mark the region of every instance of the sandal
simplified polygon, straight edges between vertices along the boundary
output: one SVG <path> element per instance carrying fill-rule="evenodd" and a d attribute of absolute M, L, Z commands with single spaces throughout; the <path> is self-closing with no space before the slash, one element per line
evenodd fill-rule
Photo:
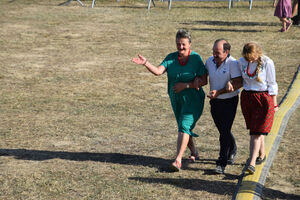
<path fill-rule="evenodd" d="M 255 172 L 255 167 L 251 165 L 249 165 L 246 170 L 249 174 L 254 174 Z"/>
<path fill-rule="evenodd" d="M 265 158 L 257 157 L 256 162 L 257 165 L 262 164 L 266 159 L 266 155 L 263 157 Z"/>
<path fill-rule="evenodd" d="M 175 159 L 175 163 L 174 161 L 170 166 L 170 169 L 175 172 L 176 172 L 180 171 L 182 164 L 176 160 Z"/>
<path fill-rule="evenodd" d="M 286 31 L 290 30 L 289 29 L 292 25 L 292 21 L 291 21 L 287 23 L 286 26 Z"/>
<path fill-rule="evenodd" d="M 286 32 L 286 29 L 284 28 L 282 28 L 278 31 L 282 32 Z"/>

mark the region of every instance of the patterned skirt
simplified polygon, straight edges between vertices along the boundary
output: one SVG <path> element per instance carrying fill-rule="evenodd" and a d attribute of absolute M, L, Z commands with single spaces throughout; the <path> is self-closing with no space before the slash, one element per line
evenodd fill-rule
<path fill-rule="evenodd" d="M 274 105 L 272 97 L 270 96 L 268 92 L 264 92 L 248 91 L 243 90 L 241 94 L 241 107 L 243 115 L 244 116 L 247 128 L 248 129 L 250 130 L 250 134 L 260 134 L 267 135 L 270 131 L 273 123 L 274 113 L 275 113 L 274 109 Z"/>

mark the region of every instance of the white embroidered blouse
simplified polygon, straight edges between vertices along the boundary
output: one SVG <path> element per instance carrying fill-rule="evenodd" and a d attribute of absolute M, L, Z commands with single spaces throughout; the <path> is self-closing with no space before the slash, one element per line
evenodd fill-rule
<path fill-rule="evenodd" d="M 257 73 L 255 73 L 257 62 L 250 63 L 247 61 L 242 56 L 239 60 L 239 67 L 241 71 L 243 79 L 243 88 L 247 91 L 267 91 L 271 95 L 277 95 L 278 93 L 278 86 L 276 80 L 276 76 L 275 67 L 273 61 L 268 57 L 264 55 L 262 57 L 262 62 L 259 74 L 259 78 L 261 79 L 261 83 L 257 81 Z M 247 68 L 249 68 L 248 70 L 247 72 Z"/>

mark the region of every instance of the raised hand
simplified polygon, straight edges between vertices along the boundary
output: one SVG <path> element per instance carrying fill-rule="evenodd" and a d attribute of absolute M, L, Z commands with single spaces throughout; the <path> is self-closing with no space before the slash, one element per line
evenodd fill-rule
<path fill-rule="evenodd" d="M 136 63 L 137 64 L 142 65 L 146 64 L 147 60 L 146 58 L 141 55 L 138 55 L 138 57 L 132 58 L 132 62 Z"/>

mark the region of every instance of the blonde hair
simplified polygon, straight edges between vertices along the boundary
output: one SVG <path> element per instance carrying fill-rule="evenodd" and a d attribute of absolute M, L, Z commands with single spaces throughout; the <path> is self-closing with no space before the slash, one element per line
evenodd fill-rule
<path fill-rule="evenodd" d="M 253 42 L 248 42 L 250 43 L 245 44 L 243 48 L 242 55 L 248 62 L 255 61 L 257 62 L 257 81 L 260 82 L 261 82 L 261 78 L 260 80 L 259 75 L 262 65 L 262 56 L 263 54 L 262 49 L 257 43 Z"/>

